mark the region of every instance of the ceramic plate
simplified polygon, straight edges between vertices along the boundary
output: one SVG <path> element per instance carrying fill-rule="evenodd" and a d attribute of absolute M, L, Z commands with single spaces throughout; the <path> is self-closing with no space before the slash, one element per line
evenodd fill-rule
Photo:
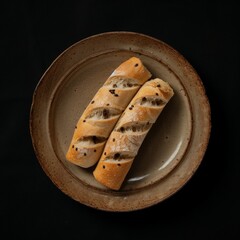
<path fill-rule="evenodd" d="M 81 203 L 91 207 L 108 211 L 128 211 L 142 209 L 158 203 L 169 197 L 181 188 L 192 176 L 201 162 L 208 144 L 210 132 L 210 106 L 203 85 L 197 73 L 182 55 L 164 42 L 142 34 L 129 32 L 111 32 L 93 36 L 76 43 L 63 52 L 51 65 L 42 77 L 34 92 L 30 120 L 30 127 L 33 145 L 38 159 L 43 169 L 56 186 L 73 199 Z M 87 169 L 76 166 L 66 160 L 65 155 L 70 143 L 75 126 L 84 109 L 88 104 L 99 88 L 118 65 L 132 56 L 139 57 L 155 77 L 159 77 L 168 82 L 173 87 L 175 94 L 165 108 L 145 139 L 121 189 L 117 191 L 108 190 L 96 181 L 92 174 L 94 167 Z"/>

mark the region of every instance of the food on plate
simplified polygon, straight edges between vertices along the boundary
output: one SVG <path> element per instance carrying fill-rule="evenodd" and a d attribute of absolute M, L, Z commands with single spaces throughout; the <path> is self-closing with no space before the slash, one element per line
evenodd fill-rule
<path fill-rule="evenodd" d="M 168 83 L 158 78 L 156 78 L 145 83 L 136 94 L 119 119 L 108 139 L 101 157 L 93 173 L 96 180 L 107 187 L 114 190 L 119 190 L 121 187 L 128 173 L 141 145 L 149 131 L 168 102 L 174 94 L 173 90 Z"/>
<path fill-rule="evenodd" d="M 122 113 L 142 85 L 151 77 L 151 73 L 147 69 L 139 58 L 133 57 L 125 61 L 117 67 L 103 85 L 98 91 L 82 114 L 77 123 L 65 158 L 72 163 L 85 168 L 93 166 L 100 159 L 106 142 L 111 132 Z"/>

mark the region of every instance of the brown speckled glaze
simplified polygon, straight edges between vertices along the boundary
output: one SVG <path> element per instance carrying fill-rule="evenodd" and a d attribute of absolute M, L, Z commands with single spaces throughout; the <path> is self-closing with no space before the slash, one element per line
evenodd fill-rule
<path fill-rule="evenodd" d="M 34 92 L 30 118 L 30 129 L 34 148 L 39 162 L 46 173 L 56 186 L 73 199 L 81 203 L 94 208 L 109 211 L 130 211 L 142 209 L 161 202 L 179 190 L 191 177 L 197 169 L 202 160 L 207 147 L 211 128 L 209 103 L 202 83 L 197 73 L 184 57 L 171 47 L 161 41 L 142 34 L 129 32 L 111 32 L 92 36 L 73 45 L 61 54 L 51 65 L 42 77 Z M 118 191 L 109 190 L 97 183 L 92 174 L 93 168 L 83 169 L 68 162 L 65 157 L 77 120 L 100 86 L 104 83 L 106 79 L 119 64 L 132 56 L 136 56 L 140 58 L 153 75 L 167 81 L 173 87 L 175 94 L 166 107 L 144 141 L 122 188 Z"/>

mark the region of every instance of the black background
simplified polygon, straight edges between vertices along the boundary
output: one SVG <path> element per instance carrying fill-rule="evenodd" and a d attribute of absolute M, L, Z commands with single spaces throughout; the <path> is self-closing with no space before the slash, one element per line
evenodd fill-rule
<path fill-rule="evenodd" d="M 222 237 L 229 239 L 239 239 L 240 224 L 239 219 L 239 179 L 239 129 L 238 124 L 239 100 L 237 96 L 240 78 L 239 73 L 239 33 L 237 1 L 147 1 L 62 1 L 47 1 L 17 1 L 1 2 L 1 112 L 1 211 L 1 232 L 6 232 L 9 240 L 21 237 L 35 239 L 46 239 L 51 237 L 77 239 L 93 239 L 99 237 L 105 239 L 152 239 L 155 235 L 160 239 L 218 239 Z M 42 75 L 51 63 L 61 52 L 74 43 L 86 37 L 108 31 L 132 31 L 146 34 L 164 41 L 176 49 L 189 61 L 199 74 L 204 84 L 210 101 L 212 113 L 212 132 L 208 148 L 201 165 L 190 181 L 176 194 L 160 204 L 140 211 L 124 213 L 111 213 L 93 209 L 76 202 L 61 192 L 44 173 L 37 160 L 33 150 L 29 130 L 29 113 L 34 89 Z"/>

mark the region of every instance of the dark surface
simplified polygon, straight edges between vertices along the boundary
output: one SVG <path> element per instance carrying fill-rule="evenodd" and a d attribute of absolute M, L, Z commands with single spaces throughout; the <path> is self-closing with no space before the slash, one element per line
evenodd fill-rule
<path fill-rule="evenodd" d="M 239 171 L 239 128 L 238 124 L 239 101 L 237 97 L 239 84 L 239 27 L 237 23 L 238 7 L 231 1 L 209 3 L 205 1 L 147 1 L 143 3 L 136 1 L 59 1 L 54 4 L 42 1 L 11 1 L 1 4 L 1 80 L 1 149 L 1 207 L 0 212 L 2 233 L 7 232 L 7 239 L 23 238 L 40 239 L 57 237 L 53 239 L 95 239 L 99 237 L 103 239 L 152 239 L 155 235 L 161 239 L 218 239 L 222 237 L 229 239 L 239 239 L 240 220 Z M 178 50 L 196 69 L 203 81 L 212 108 L 212 132 L 208 149 L 201 165 L 191 180 L 176 194 L 160 204 L 140 211 L 125 213 L 111 213 L 95 210 L 78 203 L 62 193 L 43 172 L 33 151 L 29 130 L 29 114 L 33 91 L 41 76 L 52 62 L 61 52 L 74 43 L 88 36 L 102 32 L 119 30 L 140 32 L 162 40 Z"/>

